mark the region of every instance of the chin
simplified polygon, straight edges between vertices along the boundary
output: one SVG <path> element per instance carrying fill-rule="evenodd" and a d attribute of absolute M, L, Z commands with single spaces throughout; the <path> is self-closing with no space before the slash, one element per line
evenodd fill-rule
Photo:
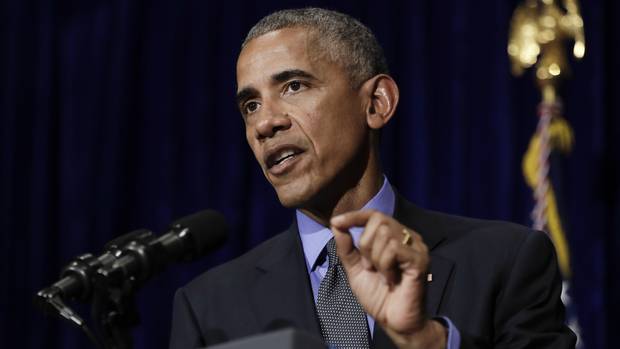
<path fill-rule="evenodd" d="M 278 198 L 280 202 L 284 207 L 289 208 L 299 208 L 304 206 L 308 202 L 312 196 L 310 188 L 304 186 L 296 185 L 290 182 L 290 184 L 275 188 Z"/>
<path fill-rule="evenodd" d="M 297 208 L 302 207 L 307 200 L 306 200 L 302 197 L 298 195 L 295 195 L 291 193 L 282 193 L 279 191 L 277 191 L 278 198 L 283 207 L 290 208 Z"/>

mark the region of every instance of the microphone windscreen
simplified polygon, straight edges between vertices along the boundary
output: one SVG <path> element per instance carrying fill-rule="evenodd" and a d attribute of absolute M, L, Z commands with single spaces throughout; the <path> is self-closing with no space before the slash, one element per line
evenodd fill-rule
<path fill-rule="evenodd" d="M 175 229 L 186 229 L 192 243 L 192 256 L 195 258 L 203 255 L 221 246 L 227 240 L 229 228 L 223 215 L 217 211 L 211 210 L 205 210 L 186 216 L 175 221 L 172 225 Z"/>

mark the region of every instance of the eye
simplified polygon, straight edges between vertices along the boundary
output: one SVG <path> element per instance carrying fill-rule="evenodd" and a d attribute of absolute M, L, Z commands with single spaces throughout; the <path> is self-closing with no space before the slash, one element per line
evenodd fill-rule
<path fill-rule="evenodd" d="M 294 91 L 298 91 L 301 87 L 301 83 L 298 81 L 292 81 L 289 86 L 290 90 Z"/>
<path fill-rule="evenodd" d="M 250 101 L 245 104 L 243 109 L 246 114 L 252 113 L 258 110 L 259 106 L 259 103 L 255 101 Z"/>
<path fill-rule="evenodd" d="M 294 93 L 303 90 L 306 86 L 301 81 L 296 80 L 289 82 L 285 87 L 285 93 L 290 92 Z"/>

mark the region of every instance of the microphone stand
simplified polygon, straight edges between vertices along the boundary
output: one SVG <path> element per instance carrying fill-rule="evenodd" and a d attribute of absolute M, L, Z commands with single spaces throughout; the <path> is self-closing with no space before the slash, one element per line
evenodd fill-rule
<path fill-rule="evenodd" d="M 35 303 L 47 312 L 58 316 L 81 329 L 98 349 L 131 349 L 133 345 L 131 329 L 139 324 L 139 316 L 135 300 L 135 292 L 137 288 L 134 280 L 130 279 L 117 286 L 112 286 L 103 280 L 97 283 L 93 295 L 91 312 L 96 331 L 101 339 L 97 337 L 82 318 L 72 309 L 64 303 L 62 299 L 54 289 L 48 288 L 37 293 Z"/>
<path fill-rule="evenodd" d="M 146 250 L 148 244 L 157 238 L 149 233 L 141 236 L 139 243 L 133 241 L 125 245 L 124 249 L 126 254 L 117 259 L 112 264 L 99 268 L 94 276 L 95 291 L 93 296 L 92 317 L 97 324 L 106 348 L 115 349 L 130 349 L 133 345 L 131 329 L 139 324 L 139 315 L 135 300 L 135 293 L 146 281 L 150 272 L 156 267 L 155 262 L 148 259 Z M 128 259 L 129 254 L 140 261 L 140 268 L 132 267 L 132 259 Z"/>
<path fill-rule="evenodd" d="M 98 282 L 93 296 L 92 313 L 93 320 L 96 324 L 106 349 L 131 349 L 133 346 L 133 339 L 131 333 L 131 329 L 138 325 L 140 321 L 135 299 L 135 294 L 137 287 L 135 280 L 132 278 L 122 282 L 118 285 L 112 285 L 105 280 L 105 278 L 101 278 Z"/>
<path fill-rule="evenodd" d="M 95 346 L 96 348 L 100 349 L 104 348 L 101 342 L 90 329 L 85 322 L 79 315 L 63 302 L 62 298 L 58 296 L 57 292 L 51 288 L 47 288 L 38 292 L 34 302 L 47 313 L 56 315 L 82 330 Z"/>
<path fill-rule="evenodd" d="M 135 294 L 141 285 L 134 276 L 126 278 L 115 269 L 104 266 L 97 258 L 90 254 L 85 254 L 80 256 L 65 269 L 62 275 L 68 275 L 67 271 L 86 276 L 91 273 L 83 270 L 90 270 L 95 272 L 93 286 L 84 292 L 80 300 L 92 302 L 91 315 L 96 332 L 91 331 L 84 320 L 74 311 L 63 302 L 63 295 L 58 283 L 38 292 L 35 298 L 35 304 L 48 313 L 56 315 L 68 321 L 81 329 L 98 349 L 130 349 L 134 346 L 130 330 L 139 324 L 139 316 L 135 300 Z M 115 239 L 105 246 L 107 260 L 121 257 L 121 247 L 131 240 L 146 241 L 153 239 L 152 232 L 141 229 L 132 232 Z"/>

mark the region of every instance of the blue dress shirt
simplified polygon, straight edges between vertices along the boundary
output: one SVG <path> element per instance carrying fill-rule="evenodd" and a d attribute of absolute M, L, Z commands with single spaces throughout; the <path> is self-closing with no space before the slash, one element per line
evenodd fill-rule
<path fill-rule="evenodd" d="M 316 304 L 320 284 L 326 273 L 328 268 L 328 259 L 321 255 L 327 243 L 333 236 L 328 227 L 326 227 L 315 221 L 297 209 L 296 213 L 298 228 L 300 235 L 314 298 Z M 384 181 L 382 187 L 378 192 L 361 210 L 372 209 L 376 210 L 393 217 L 395 205 L 395 194 L 388 180 L 384 176 Z M 447 349 L 456 349 L 460 347 L 460 334 L 458 330 L 447 317 L 436 318 L 448 328 Z M 353 227 L 350 230 L 355 246 L 359 248 L 359 241 L 364 227 Z M 374 319 L 367 314 L 368 325 L 372 336 L 374 329 Z"/>

